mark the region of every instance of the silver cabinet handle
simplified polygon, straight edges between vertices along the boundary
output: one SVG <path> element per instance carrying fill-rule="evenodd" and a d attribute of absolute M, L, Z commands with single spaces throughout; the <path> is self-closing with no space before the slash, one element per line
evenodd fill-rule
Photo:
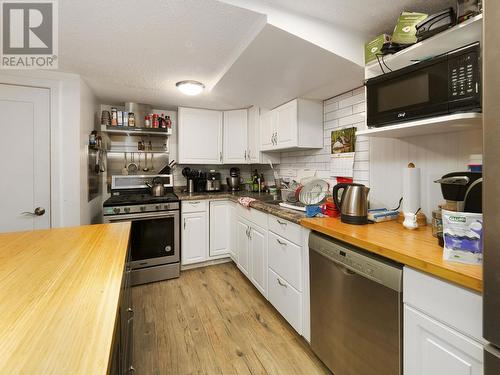
<path fill-rule="evenodd" d="M 248 149 L 248 160 L 252 159 L 251 158 L 251 151 L 252 150 Z"/>
<path fill-rule="evenodd" d="M 200 203 L 200 201 L 193 201 L 188 203 L 191 203 L 189 204 L 196 205 Z"/>
<path fill-rule="evenodd" d="M 276 219 L 279 224 L 282 225 L 286 226 L 287 224 L 287 222 L 284 222 L 278 219 Z"/>
<path fill-rule="evenodd" d="M 275 132 L 275 143 L 277 146 L 278 140 L 277 142 L 278 138 L 278 134 L 279 133 Z"/>
<path fill-rule="evenodd" d="M 281 241 L 277 238 L 276 240 L 280 245 L 287 246 L 287 243 Z"/>
<path fill-rule="evenodd" d="M 44 208 L 42 207 L 38 207 L 32 212 L 21 212 L 22 215 L 39 216 L 43 216 L 45 213 L 46 212 Z"/>
<path fill-rule="evenodd" d="M 136 370 L 135 369 L 133 366 L 130 366 L 129 369 L 129 373 L 135 373 Z"/>
<path fill-rule="evenodd" d="M 186 228 L 186 220 L 184 217 L 183 223 L 184 231 Z"/>
<path fill-rule="evenodd" d="M 280 286 L 287 288 L 287 286 L 284 282 L 283 284 L 279 278 L 277 278 L 277 281 Z"/>
<path fill-rule="evenodd" d="M 224 161 L 223 160 L 222 152 L 220 152 L 220 162 Z"/>
<path fill-rule="evenodd" d="M 129 313 L 130 317 L 134 317 L 134 310 L 131 308 L 127 308 L 127 312 Z"/>
<path fill-rule="evenodd" d="M 244 158 L 246 162 L 247 159 L 247 150 L 245 150 L 244 153 Z"/>

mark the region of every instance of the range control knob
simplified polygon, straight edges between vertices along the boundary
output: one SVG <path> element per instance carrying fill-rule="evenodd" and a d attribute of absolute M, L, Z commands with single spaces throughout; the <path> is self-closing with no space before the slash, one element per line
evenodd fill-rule
<path fill-rule="evenodd" d="M 142 211 L 146 211 L 146 206 L 140 206 L 140 210 Z"/>
<path fill-rule="evenodd" d="M 115 214 L 119 214 L 120 212 L 120 208 L 116 207 L 114 209 L 113 207 L 113 211 Z"/>
<path fill-rule="evenodd" d="M 125 207 L 124 209 L 125 213 L 129 213 L 130 212 L 130 208 L 129 207 Z"/>
<path fill-rule="evenodd" d="M 164 206 L 165 211 L 166 210 L 170 209 L 169 205 L 167 204 L 165 205 Z"/>
<path fill-rule="evenodd" d="M 155 208 L 157 210 L 161 210 L 161 205 L 156 205 Z"/>

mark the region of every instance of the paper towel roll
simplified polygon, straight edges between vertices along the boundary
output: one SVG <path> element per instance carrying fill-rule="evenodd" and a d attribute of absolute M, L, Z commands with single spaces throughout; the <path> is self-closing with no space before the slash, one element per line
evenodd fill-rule
<path fill-rule="evenodd" d="M 421 207 L 420 202 L 420 168 L 408 168 L 403 169 L 403 200 L 402 204 L 403 214 L 408 212 L 415 213 Z"/>

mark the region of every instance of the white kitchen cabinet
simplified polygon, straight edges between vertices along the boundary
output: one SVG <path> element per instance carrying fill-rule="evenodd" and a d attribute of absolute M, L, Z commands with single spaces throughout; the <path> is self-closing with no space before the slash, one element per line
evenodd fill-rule
<path fill-rule="evenodd" d="M 237 224 L 236 203 L 232 202 L 228 202 L 230 217 L 229 224 L 230 232 L 229 230 L 230 242 L 230 253 L 232 260 L 236 263 L 238 262 L 237 239 L 237 228 L 238 228 Z"/>
<path fill-rule="evenodd" d="M 210 239 L 209 255 L 211 258 L 218 257 L 226 257 L 230 252 L 230 233 L 228 230 L 231 224 L 230 219 L 231 212 L 230 211 L 230 206 L 228 201 L 210 201 L 209 218 L 209 225 L 210 231 L 209 235 Z"/>
<path fill-rule="evenodd" d="M 272 150 L 276 148 L 274 142 L 274 138 L 276 127 L 277 113 L 274 111 L 269 111 L 261 114 L 260 117 L 260 145 L 261 150 Z"/>
<path fill-rule="evenodd" d="M 297 332 L 302 333 L 301 325 L 302 323 L 302 318 L 301 293 L 299 292 L 285 280 L 278 275 L 269 268 L 268 271 L 268 300 L 289 323 Z"/>
<path fill-rule="evenodd" d="M 250 276 L 252 282 L 259 291 L 267 298 L 267 270 L 268 266 L 267 253 L 268 245 L 267 240 L 268 238 L 267 231 L 255 226 L 252 226 L 249 232 L 249 255 L 251 263 Z"/>
<path fill-rule="evenodd" d="M 446 374 L 461 375 L 483 375 L 483 349 L 482 345 L 470 338 L 429 317 L 422 312 L 405 305 L 404 310 L 404 375 L 442 375 Z"/>
<path fill-rule="evenodd" d="M 182 213 L 181 242 L 181 264 L 185 265 L 207 261 L 209 254 L 209 239 L 208 232 L 207 211 L 196 212 Z"/>
<path fill-rule="evenodd" d="M 249 246 L 249 237 L 250 225 L 244 220 L 238 217 L 237 224 L 237 246 L 238 258 L 237 265 L 240 270 L 249 278 L 250 272 Z"/>
<path fill-rule="evenodd" d="M 221 164 L 223 161 L 223 149 L 222 138 L 223 130 L 223 115 L 221 111 L 191 108 L 179 107 L 178 112 L 178 164 Z"/>
<path fill-rule="evenodd" d="M 261 151 L 275 151 L 306 148 L 323 148 L 323 107 L 321 102 L 297 98 L 261 115 Z"/>
<path fill-rule="evenodd" d="M 223 116 L 223 163 L 228 164 L 246 164 L 248 160 L 248 112 L 245 108 L 240 110 L 224 111 Z"/>
<path fill-rule="evenodd" d="M 261 117 L 259 107 L 255 106 L 248 109 L 248 140 L 247 163 L 250 164 L 267 164 L 270 162 L 273 164 L 280 164 L 280 153 L 267 153 L 261 152 L 260 141 L 261 143 L 260 134 L 261 127 L 260 124 Z"/>

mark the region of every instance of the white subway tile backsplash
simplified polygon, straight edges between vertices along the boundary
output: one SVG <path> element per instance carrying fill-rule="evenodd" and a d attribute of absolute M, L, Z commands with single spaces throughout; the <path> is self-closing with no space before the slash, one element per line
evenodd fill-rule
<path fill-rule="evenodd" d="M 366 110 L 366 104 L 364 100 L 362 103 L 360 103 L 353 105 L 353 113 L 358 113 L 367 111 Z"/>
<path fill-rule="evenodd" d="M 353 90 L 352 93 L 353 97 L 354 96 L 361 94 L 365 94 L 365 88 L 366 87 L 362 86 L 358 88 Z"/>
<path fill-rule="evenodd" d="M 332 120 L 337 119 L 343 118 L 347 116 L 352 115 L 352 106 L 344 108 L 325 114 L 325 120 L 328 121 Z"/>
<path fill-rule="evenodd" d="M 360 93 L 360 94 L 350 97 L 340 101 L 338 105 L 339 109 L 353 106 L 360 103 L 364 103 L 365 101 L 365 95 L 364 93 Z"/>
<path fill-rule="evenodd" d="M 365 113 L 363 112 L 344 117 L 339 119 L 339 127 L 344 127 L 351 126 L 357 123 L 359 123 L 365 121 Z M 350 107 L 350 108 L 352 112 L 352 107 Z"/>
<path fill-rule="evenodd" d="M 324 105 L 324 111 L 325 115 L 326 113 L 334 111 L 338 109 L 339 107 L 339 103 L 337 102 L 332 102 L 332 103 Z"/>

